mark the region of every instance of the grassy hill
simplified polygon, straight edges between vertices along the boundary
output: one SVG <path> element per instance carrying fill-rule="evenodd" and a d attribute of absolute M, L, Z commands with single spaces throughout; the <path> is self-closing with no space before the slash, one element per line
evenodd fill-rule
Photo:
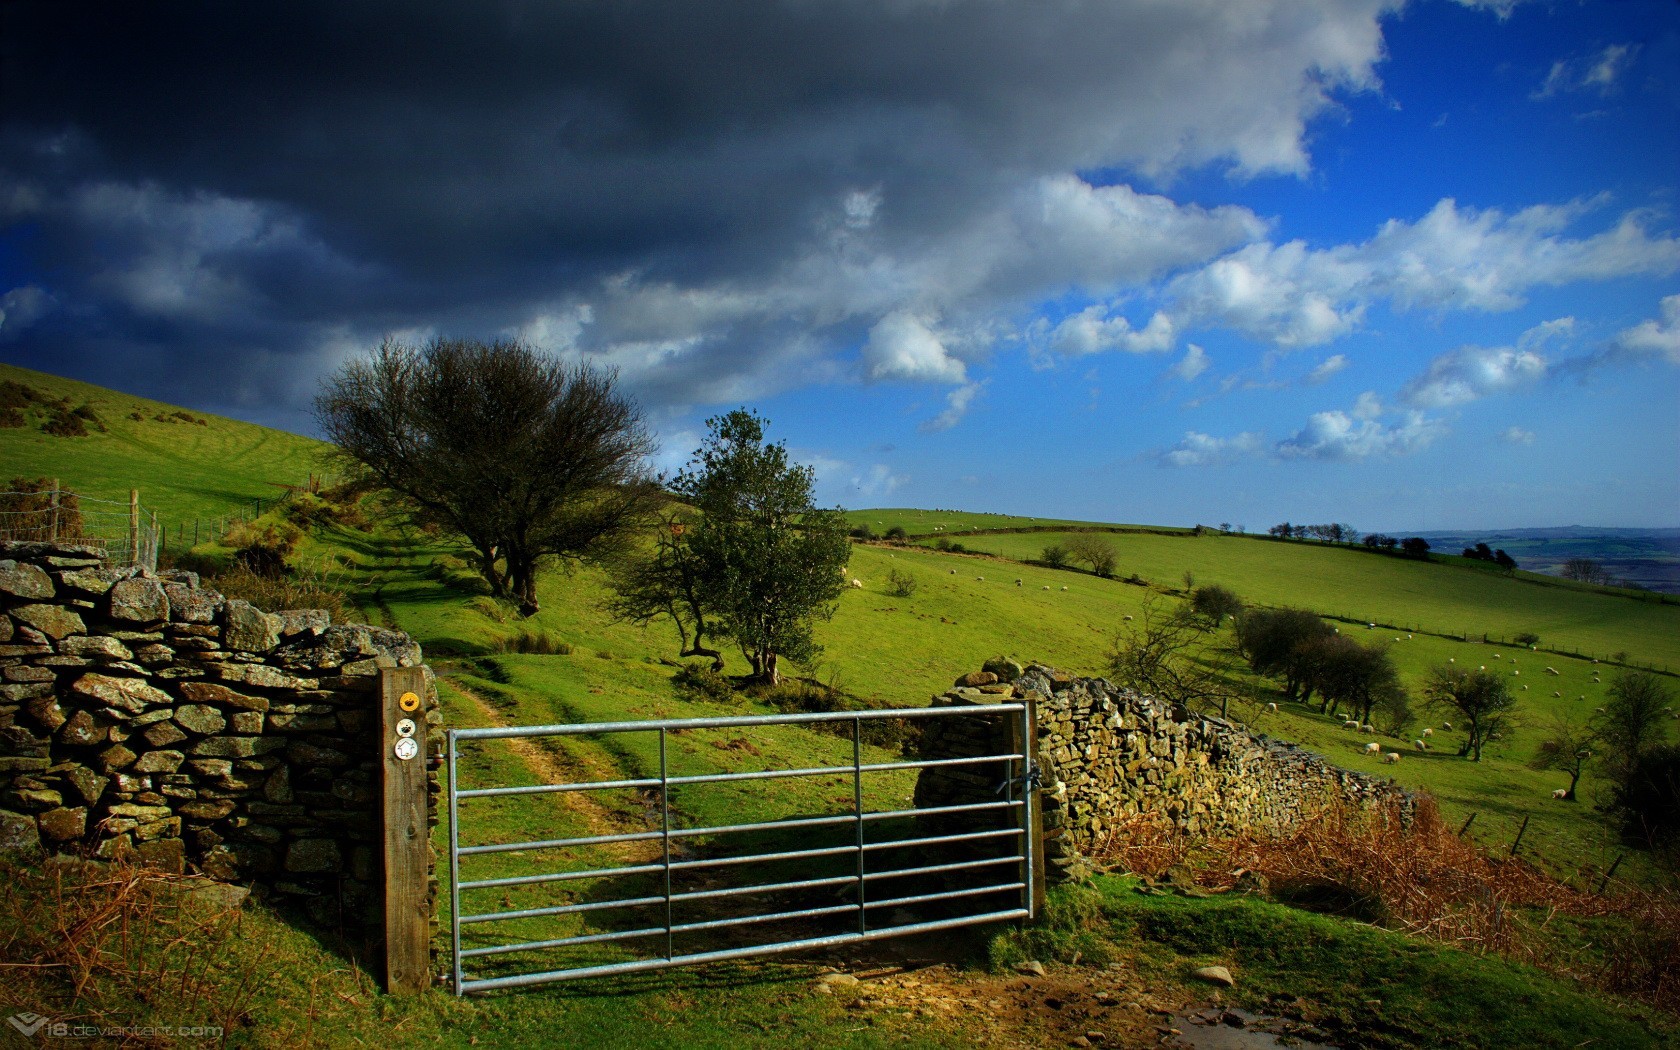
<path fill-rule="evenodd" d="M 279 486 L 302 484 L 324 468 L 320 456 L 328 447 L 323 442 L 256 425 L 214 416 L 7 364 L 0 364 L 0 413 L 15 408 L 14 425 L 0 427 L 0 483 L 17 476 L 59 478 L 62 487 L 92 497 L 126 503 L 130 489 L 139 489 L 144 507 L 157 512 L 159 524 L 175 529 L 180 523 L 220 517 L 259 498 L 272 499 L 284 490 Z M 53 419 L 61 402 L 73 411 L 87 405 L 83 436 L 59 436 L 42 430 Z"/>
<path fill-rule="evenodd" d="M 1351 549 L 1168 529 L 961 512 L 896 509 L 850 512 L 879 535 L 896 526 L 923 539 L 910 545 L 854 544 L 849 571 L 865 585 L 845 592 L 818 637 L 827 651 L 804 675 L 871 706 L 922 706 L 956 676 L 999 654 L 1100 674 L 1117 629 L 1149 599 L 1175 601 L 1186 580 L 1226 585 L 1252 604 L 1303 606 L 1338 618 L 1362 640 L 1385 639 L 1409 682 L 1446 660 L 1520 670 L 1523 723 L 1479 764 L 1455 758 L 1452 733 L 1437 734 L 1438 751 L 1381 767 L 1340 724 L 1297 706 L 1267 713 L 1272 686 L 1253 681 L 1256 702 L 1233 712 L 1264 733 L 1305 743 L 1343 765 L 1435 792 L 1452 821 L 1478 814 L 1473 833 L 1491 845 L 1507 844 L 1526 817 L 1525 851 L 1561 873 L 1608 865 L 1619 850 L 1586 806 L 1550 802 L 1560 776 L 1526 769 L 1544 719 L 1553 712 L 1582 713 L 1603 702 L 1611 653 L 1631 663 L 1680 668 L 1680 608 L 1583 588 L 1550 586 L 1450 564 L 1408 562 Z M 297 558 L 343 589 L 364 619 L 410 631 L 439 671 L 446 716 L 452 725 L 519 724 L 769 711 L 769 705 L 741 696 L 697 700 L 673 688 L 674 633 L 615 622 L 604 610 L 607 582 L 597 569 L 552 570 L 540 580 L 541 613 L 522 621 L 494 601 L 451 545 L 388 520 L 370 533 L 336 525 L 313 530 Z M 341 1025 L 347 1044 L 387 1017 L 458 1043 L 485 1024 L 528 1035 L 533 1045 L 564 1045 L 563 1032 L 608 1032 L 621 1006 L 645 1022 L 623 1045 L 755 1045 L 797 1039 L 823 1045 L 964 1045 L 972 1042 L 930 1016 L 883 1017 L 858 1027 L 840 1022 L 858 1016 L 809 997 L 808 970 L 729 968 L 730 977 L 675 975 L 475 1003 L 386 1008 L 354 981 L 325 978 L 319 996 L 322 1025 Z M 0 430 L 0 451 L 10 472 L 59 477 L 66 486 L 123 495 L 135 483 L 168 515 L 212 516 L 319 470 L 320 442 L 207 416 L 181 422 L 175 408 L 20 369 L 5 369 L 0 377 L 91 408 L 107 428 L 80 438 L 41 434 L 48 408 L 28 407 L 25 426 Z M 1046 546 L 1090 528 L 1111 530 L 1125 581 L 1030 564 Z M 1207 943 L 1168 945 L 1149 965 L 1165 969 L 1151 980 L 1188 998 L 1187 968 L 1216 957 L 1217 930 Z M 743 754 L 697 738 L 678 742 L 675 758 L 698 769 L 739 766 Z M 565 759 L 634 775 L 651 759 L 633 748 L 576 750 Z M 833 744 L 793 730 L 759 743 L 773 753 L 798 762 Z M 541 776 L 530 757 L 488 747 L 474 755 L 495 776 Z M 1522 631 L 1539 633 L 1544 654 L 1481 642 Z M 827 787 L 813 782 L 779 800 L 795 807 L 815 807 Z M 1440 1019 L 1410 1019 L 1420 1044 L 1451 1035 Z M 739 813 L 753 801 L 723 797 L 693 803 L 697 810 Z M 526 817 L 512 804 L 492 814 L 492 829 L 517 827 Z M 915 580 L 914 594 L 896 598 L 887 585 L 895 571 Z M 1272 933 L 1318 937 L 1269 914 Z M 957 540 L 974 554 L 935 549 L 936 539 Z M 1115 922 L 1149 925 L 1126 909 L 1115 907 Z M 296 967 L 324 965 L 299 946 Z M 754 1036 L 753 1018 L 776 1018 Z"/>

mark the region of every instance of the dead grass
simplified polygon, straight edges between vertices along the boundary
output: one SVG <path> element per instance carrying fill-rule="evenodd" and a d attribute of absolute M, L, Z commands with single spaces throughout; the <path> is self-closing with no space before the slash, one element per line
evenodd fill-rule
<path fill-rule="evenodd" d="M 1286 837 L 1237 836 L 1196 843 L 1158 819 L 1139 817 L 1113 830 L 1093 858 L 1112 869 L 1158 877 L 1186 867 L 1200 886 L 1218 891 L 1245 888 L 1263 881 L 1276 896 L 1313 898 L 1318 909 L 1371 918 L 1388 927 L 1478 953 L 1494 953 L 1680 1014 L 1680 894 L 1611 881 L 1606 894 L 1572 885 L 1517 857 L 1501 857 L 1457 836 L 1425 796 L 1408 825 L 1395 810 L 1372 812 L 1334 807 Z M 1581 937 L 1571 930 L 1589 927 L 1592 936 Z"/>

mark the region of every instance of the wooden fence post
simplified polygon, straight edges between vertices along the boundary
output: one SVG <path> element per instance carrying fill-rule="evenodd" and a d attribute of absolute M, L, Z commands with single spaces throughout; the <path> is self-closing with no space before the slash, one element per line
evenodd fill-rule
<path fill-rule="evenodd" d="M 427 903 L 428 834 L 425 705 L 425 680 L 423 667 L 385 669 L 380 672 L 381 722 L 380 735 L 384 877 L 385 983 L 388 994 L 418 994 L 428 987 L 430 916 Z"/>
<path fill-rule="evenodd" d="M 131 489 L 129 505 L 129 548 L 131 559 L 131 564 L 139 564 L 139 494 L 138 489 Z"/>
<path fill-rule="evenodd" d="M 49 527 L 49 542 L 58 542 L 59 524 L 60 487 L 59 478 L 53 478 L 51 484 L 51 490 L 49 508 L 50 512 Z"/>

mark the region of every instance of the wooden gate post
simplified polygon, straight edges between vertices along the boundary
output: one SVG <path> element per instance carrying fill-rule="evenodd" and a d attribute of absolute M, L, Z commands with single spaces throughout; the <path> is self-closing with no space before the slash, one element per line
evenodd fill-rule
<path fill-rule="evenodd" d="M 380 671 L 380 735 L 384 877 L 385 979 L 389 995 L 417 994 L 428 987 L 430 923 L 427 880 L 429 851 L 428 830 L 424 668 L 389 668 Z"/>

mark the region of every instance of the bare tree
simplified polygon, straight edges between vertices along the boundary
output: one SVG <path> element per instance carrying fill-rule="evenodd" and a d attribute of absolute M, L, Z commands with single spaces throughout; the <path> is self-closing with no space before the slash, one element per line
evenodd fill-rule
<path fill-rule="evenodd" d="M 706 646 L 704 641 L 715 633 L 710 621 L 712 611 L 707 602 L 702 563 L 686 541 L 692 514 L 668 514 L 656 531 L 651 553 L 617 559 L 609 569 L 615 592 L 606 605 L 617 619 L 644 625 L 658 619 L 668 619 L 678 633 L 681 657 L 702 656 L 711 658 L 713 671 L 722 672 L 724 664 L 719 650 Z"/>
<path fill-rule="evenodd" d="M 1588 557 L 1574 557 L 1566 560 L 1563 564 L 1561 574 L 1563 578 L 1594 585 L 1609 586 L 1613 581 L 1613 577 L 1600 563 Z"/>
<path fill-rule="evenodd" d="M 537 612 L 537 571 L 545 560 L 591 558 L 611 554 L 662 500 L 644 472 L 644 459 L 654 449 L 634 404 L 615 390 L 615 374 L 550 360 L 521 342 L 438 339 L 418 348 L 388 338 L 370 358 L 352 361 L 327 378 L 315 402 L 316 418 L 341 455 L 403 498 L 424 519 L 440 525 L 472 548 L 478 571 L 496 596 L 517 601 L 522 616 Z"/>
<path fill-rule="evenodd" d="M 1091 565 L 1093 573 L 1105 578 L 1113 575 L 1118 561 L 1118 554 L 1111 540 L 1104 536 L 1088 533 L 1073 538 L 1067 546 L 1068 557 L 1072 560 L 1083 561 Z"/>
<path fill-rule="evenodd" d="M 1155 594 L 1145 599 L 1139 616 L 1125 623 L 1116 635 L 1109 651 L 1109 674 L 1117 683 L 1194 711 L 1218 710 L 1220 716 L 1228 716 L 1230 702 L 1242 695 L 1233 685 L 1234 651 L 1215 642 L 1215 629 L 1196 617 L 1188 605 L 1169 606 Z"/>
<path fill-rule="evenodd" d="M 1549 724 L 1545 736 L 1528 764 L 1529 768 L 1537 770 L 1555 769 L 1569 774 L 1570 781 L 1564 797 L 1574 801 L 1579 780 L 1599 741 L 1599 735 L 1593 727 L 1587 724 L 1575 722 L 1562 715 L 1556 715 Z"/>

